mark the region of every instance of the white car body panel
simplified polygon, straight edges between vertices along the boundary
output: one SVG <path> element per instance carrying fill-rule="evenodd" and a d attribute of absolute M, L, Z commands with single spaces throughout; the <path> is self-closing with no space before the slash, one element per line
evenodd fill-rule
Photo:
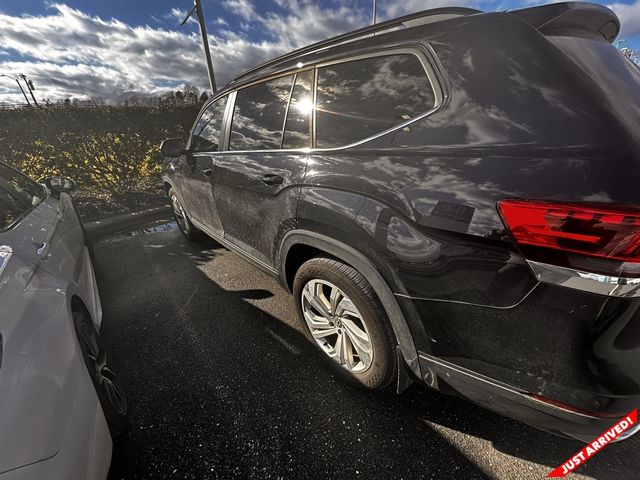
<path fill-rule="evenodd" d="M 15 479 L 105 479 L 109 468 L 112 446 L 108 427 L 92 382 L 85 366 L 72 319 L 72 305 L 80 300 L 98 327 L 102 317 L 99 296 L 89 255 L 85 244 L 81 225 L 68 195 L 62 194 L 59 200 L 49 196 L 11 229 L 0 233 L 0 246 L 11 252 L 5 259 L 0 276 L 0 334 L 2 338 L 2 356 L 0 366 L 0 480 Z"/>

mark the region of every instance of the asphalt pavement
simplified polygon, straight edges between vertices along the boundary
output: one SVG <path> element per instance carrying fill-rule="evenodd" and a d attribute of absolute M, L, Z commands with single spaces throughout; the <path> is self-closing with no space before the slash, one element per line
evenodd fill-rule
<path fill-rule="evenodd" d="M 543 478 L 582 447 L 579 442 L 552 436 L 458 399 L 415 385 L 401 395 L 367 394 L 344 384 L 331 374 L 301 332 L 292 299 L 278 283 L 214 242 L 192 243 L 185 240 L 172 222 L 102 238 L 93 245 L 94 261 L 104 312 L 102 333 L 112 366 L 120 376 L 128 393 L 131 427 L 127 435 L 115 444 L 109 479 L 212 479 L 216 478 L 341 479 Z M 627 479 L 640 477 L 640 436 L 608 447 L 570 478 Z"/>

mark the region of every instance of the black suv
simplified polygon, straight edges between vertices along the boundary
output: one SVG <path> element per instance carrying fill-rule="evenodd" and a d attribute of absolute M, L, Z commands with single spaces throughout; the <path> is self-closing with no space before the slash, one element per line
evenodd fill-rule
<path fill-rule="evenodd" d="M 170 158 L 164 179 L 180 229 L 191 240 L 204 233 L 276 277 L 292 292 L 308 338 L 341 376 L 368 389 L 402 389 L 417 379 L 440 391 L 461 395 L 483 406 L 545 430 L 588 440 L 640 404 L 640 73 L 611 44 L 620 30 L 617 16 L 604 6 L 569 2 L 501 13 L 485 13 L 464 8 L 436 9 L 388 21 L 306 47 L 269 62 L 236 78 L 203 107 L 186 146 L 180 139 L 165 140 L 161 151 Z"/>

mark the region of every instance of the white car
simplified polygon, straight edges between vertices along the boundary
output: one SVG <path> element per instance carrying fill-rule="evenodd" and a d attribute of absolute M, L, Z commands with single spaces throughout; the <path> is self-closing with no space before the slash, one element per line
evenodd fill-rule
<path fill-rule="evenodd" d="M 119 383 L 107 365 L 98 334 L 102 313 L 94 274 L 81 223 L 68 193 L 75 186 L 71 180 L 60 177 L 50 178 L 42 186 L 0 161 L 0 480 L 45 480 L 105 479 L 110 465 L 112 448 L 111 434 L 118 435 L 127 428 L 127 404 Z"/>

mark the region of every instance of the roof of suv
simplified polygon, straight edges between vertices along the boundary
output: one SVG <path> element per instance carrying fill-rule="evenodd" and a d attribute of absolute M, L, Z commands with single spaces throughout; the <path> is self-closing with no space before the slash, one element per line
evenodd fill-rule
<path fill-rule="evenodd" d="M 447 20 L 457 17 L 483 13 L 482 11 L 463 7 L 443 7 L 423 11 L 388 20 L 358 29 L 303 47 L 259 65 L 245 72 L 229 82 L 224 89 L 254 77 L 266 67 L 275 66 L 281 63 L 327 48 L 361 39 L 369 35 L 402 28 L 408 28 Z"/>
<path fill-rule="evenodd" d="M 245 72 L 231 81 L 222 89 L 217 94 L 239 85 L 258 79 L 265 70 L 272 70 L 291 61 L 328 48 L 362 39 L 368 36 L 400 29 L 405 29 L 448 20 L 458 17 L 474 15 L 483 15 L 488 12 L 462 7 L 444 7 L 422 11 L 371 25 L 306 46 L 266 62 Z M 603 5 L 580 2 L 564 2 L 504 12 L 516 15 L 529 23 L 544 34 L 566 32 L 577 29 L 584 30 L 600 35 L 607 41 L 613 42 L 620 30 L 620 23 L 614 12 Z"/>

